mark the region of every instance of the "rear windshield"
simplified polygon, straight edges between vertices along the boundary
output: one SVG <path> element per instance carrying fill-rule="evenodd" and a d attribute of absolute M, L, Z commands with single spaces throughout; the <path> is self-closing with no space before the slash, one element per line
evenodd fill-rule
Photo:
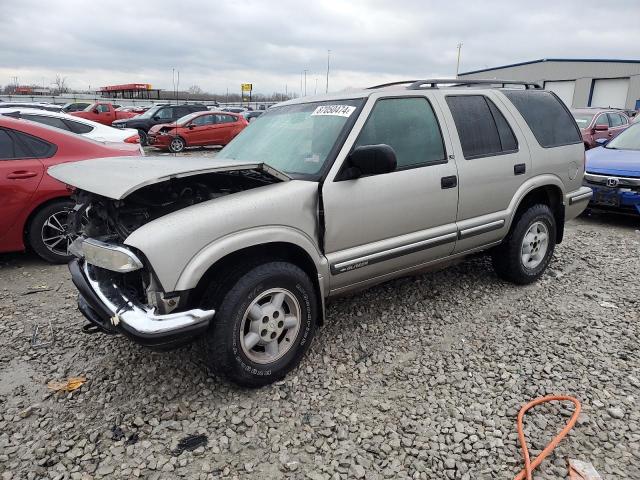
<path fill-rule="evenodd" d="M 546 148 L 578 143 L 582 142 L 581 135 L 574 119 L 566 108 L 557 97 L 546 91 L 524 90 L 502 90 L 507 98 L 513 103 L 525 120 L 540 145 Z"/>

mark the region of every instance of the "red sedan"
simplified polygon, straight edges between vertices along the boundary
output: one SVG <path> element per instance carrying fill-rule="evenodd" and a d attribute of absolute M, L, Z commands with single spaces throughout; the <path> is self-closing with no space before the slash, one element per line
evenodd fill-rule
<path fill-rule="evenodd" d="M 153 126 L 148 132 L 148 143 L 154 147 L 168 150 L 175 153 L 182 151 L 185 147 L 215 145 L 226 145 L 248 125 L 247 121 L 242 115 L 228 112 L 211 112 L 205 111 L 192 113 L 181 118 L 172 124 L 161 124 Z"/>
<path fill-rule="evenodd" d="M 103 144 L 75 134 L 41 124 L 5 116 L 0 117 L 0 252 L 23 251 L 28 245 L 42 258 L 51 262 L 68 262 L 67 247 L 74 237 L 67 227 L 67 218 L 75 203 L 70 200 L 71 190 L 62 183 L 49 176 L 46 172 L 49 167 L 60 163 L 104 157 L 127 156 L 137 156 L 141 154 L 140 145 L 124 143 Z"/>

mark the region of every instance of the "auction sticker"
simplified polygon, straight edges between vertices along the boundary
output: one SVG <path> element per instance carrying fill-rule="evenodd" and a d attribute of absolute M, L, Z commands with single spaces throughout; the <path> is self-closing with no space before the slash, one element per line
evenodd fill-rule
<path fill-rule="evenodd" d="M 320 116 L 325 115 L 334 116 L 349 117 L 356 109 L 356 107 L 347 105 L 325 105 L 323 106 L 318 106 L 311 115 L 314 116 Z"/>

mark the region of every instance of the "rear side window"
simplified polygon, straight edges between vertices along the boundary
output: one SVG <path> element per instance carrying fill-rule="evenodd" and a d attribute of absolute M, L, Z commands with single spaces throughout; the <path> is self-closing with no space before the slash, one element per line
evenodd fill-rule
<path fill-rule="evenodd" d="M 582 142 L 581 136 L 576 124 L 569 112 L 559 99 L 549 92 L 545 91 L 525 90 L 503 90 L 504 94 L 514 105 L 520 113 L 533 133 L 536 139 L 541 146 L 546 148 Z"/>
<path fill-rule="evenodd" d="M 87 125 L 83 123 L 74 121 L 67 119 L 64 120 L 71 132 L 78 134 L 85 134 L 91 132 L 94 128 L 94 127 Z"/>
<path fill-rule="evenodd" d="M 16 151 L 16 147 L 15 143 L 9 134 L 4 130 L 0 128 L 0 160 L 4 160 L 18 158 Z"/>
<path fill-rule="evenodd" d="M 51 117 L 40 115 L 33 115 L 27 114 L 22 116 L 24 117 L 22 118 L 32 121 L 48 125 L 60 129 L 64 130 L 69 131 L 68 127 L 62 119 L 55 117 Z"/>
<path fill-rule="evenodd" d="M 514 133 L 505 118 L 492 101 L 483 95 L 463 95 L 458 96 L 447 96 L 446 100 L 453 117 L 460 140 L 465 159 L 470 159 L 502 154 L 517 151 L 517 143 Z"/>
<path fill-rule="evenodd" d="M 609 123 L 611 127 L 617 127 L 623 125 L 623 120 L 621 116 L 621 115 L 614 113 L 610 113 L 608 114 L 609 118 Z"/>
<path fill-rule="evenodd" d="M 425 98 L 396 98 L 382 99 L 377 101 L 354 147 L 367 145 L 384 144 L 391 146 L 396 153 L 398 169 L 446 162 L 444 145 L 438 122 L 431 106 Z"/>
<path fill-rule="evenodd" d="M 46 158 L 52 156 L 55 152 L 57 148 L 52 144 L 43 140 L 21 132 L 13 131 L 13 133 L 18 140 L 18 142 L 26 149 L 28 158 Z"/>

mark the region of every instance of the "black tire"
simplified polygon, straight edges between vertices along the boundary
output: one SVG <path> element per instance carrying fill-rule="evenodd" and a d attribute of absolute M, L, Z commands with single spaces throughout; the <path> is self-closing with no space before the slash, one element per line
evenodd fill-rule
<path fill-rule="evenodd" d="M 225 276 L 227 287 L 219 285 L 211 285 L 205 294 L 202 302 L 204 307 L 216 309 L 213 324 L 202 339 L 208 368 L 215 374 L 241 386 L 254 388 L 270 384 L 283 378 L 290 371 L 298 365 L 311 344 L 317 323 L 318 310 L 316 294 L 312 284 L 305 272 L 291 263 L 279 261 L 274 261 L 247 267 Z M 240 344 L 240 332 L 243 325 L 245 312 L 255 299 L 265 292 L 275 288 L 286 289 L 295 296 L 301 311 L 299 329 L 295 337 L 283 356 L 270 363 L 256 363 L 247 356 Z"/>
<path fill-rule="evenodd" d="M 177 137 L 172 138 L 170 142 L 169 141 L 169 146 L 168 148 L 170 152 L 175 153 L 179 153 L 183 151 L 184 151 L 186 144 L 183 138 L 179 136 L 175 136 Z"/>
<path fill-rule="evenodd" d="M 550 263 L 556 245 L 556 223 L 552 212 L 548 206 L 543 204 L 534 204 L 524 211 L 515 219 L 510 231 L 502 243 L 492 251 L 492 261 L 494 269 L 499 277 L 513 283 L 522 285 L 531 283 L 540 278 Z M 546 251 L 540 263 L 533 268 L 528 268 L 524 263 L 522 257 L 522 250 L 524 238 L 530 228 L 538 222 L 542 223 L 547 227 L 548 241 Z"/>
<path fill-rule="evenodd" d="M 140 140 L 140 145 L 145 146 L 149 145 L 148 144 L 148 137 L 147 132 L 141 129 L 137 129 Z"/>
<path fill-rule="evenodd" d="M 26 233 L 26 238 L 29 245 L 37 255 L 46 261 L 53 263 L 66 263 L 70 261 L 73 256 L 61 253 L 72 239 L 67 229 L 66 220 L 70 211 L 72 211 L 75 204 L 70 200 L 58 200 L 48 204 L 40 209 L 32 218 Z M 52 217 L 58 219 L 64 230 L 59 234 L 63 237 L 58 244 L 54 245 L 53 249 L 49 248 L 45 242 L 45 238 L 52 238 L 50 235 L 58 233 L 58 222 L 51 221 L 48 225 L 45 225 Z"/>

